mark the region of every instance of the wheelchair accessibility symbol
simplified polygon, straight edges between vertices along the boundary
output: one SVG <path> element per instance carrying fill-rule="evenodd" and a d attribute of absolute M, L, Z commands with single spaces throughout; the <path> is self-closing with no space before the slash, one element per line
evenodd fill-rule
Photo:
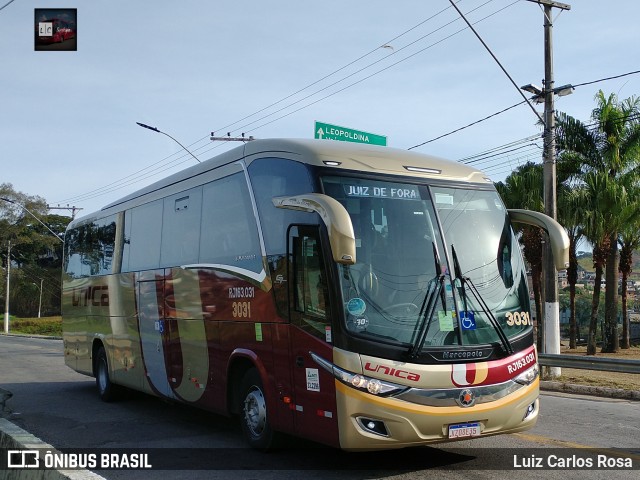
<path fill-rule="evenodd" d="M 470 311 L 461 311 L 460 314 L 460 323 L 463 330 L 476 330 L 476 325 L 474 313 Z"/>

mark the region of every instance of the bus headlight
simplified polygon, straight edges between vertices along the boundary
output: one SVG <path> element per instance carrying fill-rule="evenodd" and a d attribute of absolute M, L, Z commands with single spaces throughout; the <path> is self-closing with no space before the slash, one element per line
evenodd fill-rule
<path fill-rule="evenodd" d="M 330 362 L 310 351 L 310 354 L 313 360 L 329 372 L 333 374 L 336 379 L 349 386 L 369 393 L 373 395 L 384 396 L 391 396 L 402 392 L 410 388 L 406 386 L 369 377 L 364 375 L 351 372 L 338 367 Z"/>
<path fill-rule="evenodd" d="M 335 377 L 343 383 L 362 391 L 365 391 L 373 395 L 384 396 L 388 396 L 400 393 L 408 389 L 409 387 L 369 377 L 361 374 L 357 374 L 347 371 L 332 364 L 332 372 Z"/>
<path fill-rule="evenodd" d="M 534 366 L 514 378 L 514 381 L 522 385 L 530 385 L 538 377 L 539 373 L 539 368 L 536 363 Z"/>

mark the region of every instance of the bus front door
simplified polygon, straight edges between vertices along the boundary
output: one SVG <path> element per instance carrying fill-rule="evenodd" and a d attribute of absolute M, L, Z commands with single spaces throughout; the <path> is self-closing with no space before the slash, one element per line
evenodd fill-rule
<path fill-rule="evenodd" d="M 294 400 L 291 408 L 294 409 L 295 429 L 297 435 L 334 446 L 339 446 L 337 421 L 335 381 L 332 375 L 318 365 L 311 357 L 310 351 L 330 361 L 332 360 L 332 328 L 329 311 L 326 266 L 322 253 L 321 242 L 318 228 L 310 226 L 292 226 L 289 231 L 289 255 L 290 261 L 289 270 L 290 306 L 291 332 L 290 336 L 294 387 Z"/>

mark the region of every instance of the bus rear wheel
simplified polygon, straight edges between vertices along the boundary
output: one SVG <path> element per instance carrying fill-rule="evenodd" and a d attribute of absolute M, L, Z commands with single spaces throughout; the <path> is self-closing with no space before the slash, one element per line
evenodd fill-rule
<path fill-rule="evenodd" d="M 269 450 L 275 446 L 275 440 L 276 436 L 270 424 L 266 400 L 262 383 L 259 373 L 255 369 L 251 369 L 244 376 L 241 383 L 240 408 L 240 420 L 244 436 L 251 447 L 262 450 Z"/>
<path fill-rule="evenodd" d="M 112 383 L 110 379 L 107 356 L 104 347 L 100 346 L 97 352 L 95 360 L 95 372 L 96 384 L 100 398 L 106 402 L 110 402 L 116 399 L 117 395 L 117 386 Z"/>

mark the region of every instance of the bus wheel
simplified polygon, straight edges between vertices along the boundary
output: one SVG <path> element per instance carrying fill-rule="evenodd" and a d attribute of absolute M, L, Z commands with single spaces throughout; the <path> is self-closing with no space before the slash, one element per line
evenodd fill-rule
<path fill-rule="evenodd" d="M 110 402 L 116 399 L 117 386 L 112 383 L 110 379 L 108 365 L 107 357 L 105 349 L 101 346 L 98 350 L 95 361 L 95 377 L 99 395 L 102 400 L 106 402 Z"/>
<path fill-rule="evenodd" d="M 265 396 L 261 380 L 257 370 L 251 369 L 244 376 L 241 385 L 240 405 L 241 419 L 241 424 L 244 435 L 250 445 L 254 448 L 264 450 L 268 450 L 274 446 L 274 432 L 270 426 Z"/>

